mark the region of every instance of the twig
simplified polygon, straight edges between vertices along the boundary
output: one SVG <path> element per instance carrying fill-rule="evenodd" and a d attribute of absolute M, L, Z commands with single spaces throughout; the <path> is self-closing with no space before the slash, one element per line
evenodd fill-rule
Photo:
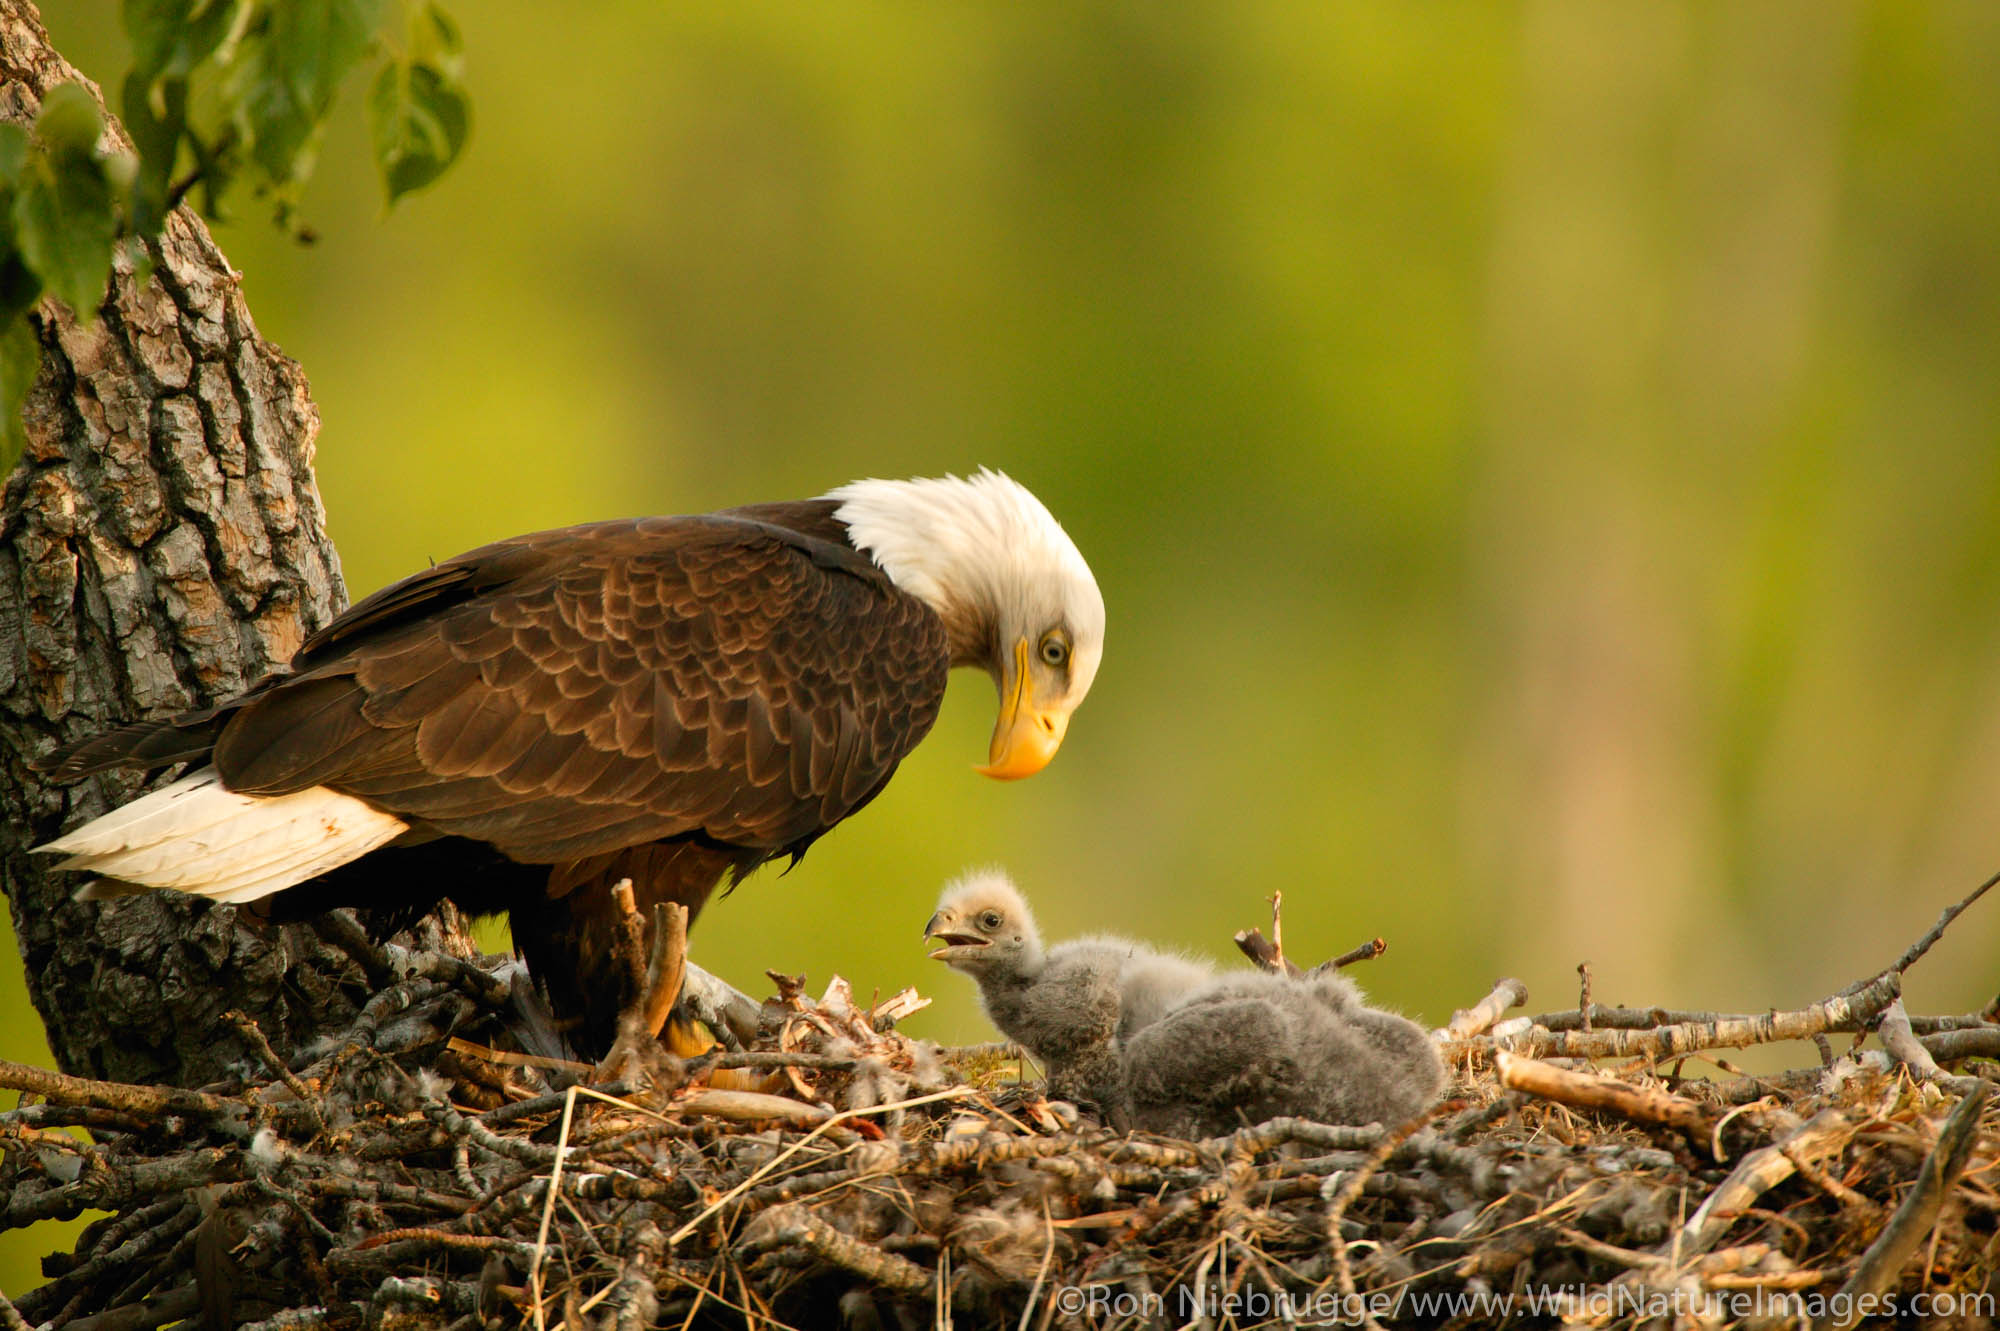
<path fill-rule="evenodd" d="M 782 1247 L 800 1247 L 831 1264 L 896 1293 L 914 1295 L 932 1292 L 933 1276 L 915 1263 L 845 1234 L 796 1203 L 784 1203 L 756 1215 L 739 1242 L 744 1250 L 755 1253 Z"/>
<path fill-rule="evenodd" d="M 1920 1038 L 1922 1045 L 1936 1061 L 1942 1064 L 1968 1058 L 2000 1059 L 2000 1029 L 1989 1027 L 1946 1031 Z"/>
<path fill-rule="evenodd" d="M 1842 1331 L 1860 1321 L 1863 1307 L 1894 1284 L 1907 1260 L 1937 1220 L 1945 1201 L 1968 1161 L 1988 1091 L 1985 1083 L 1975 1083 L 1947 1120 L 1937 1142 L 1920 1169 L 1915 1184 L 1840 1291 L 1842 1298 L 1829 1305 L 1844 1309 L 1846 1316 L 1824 1318 L 1817 1326 Z M 1949 913 L 1935 932 L 1949 922 Z"/>
<path fill-rule="evenodd" d="M 366 978 L 370 989 L 377 990 L 387 987 L 395 980 L 379 946 L 368 935 L 351 909 L 340 909 L 323 914 L 312 921 L 311 927 L 317 935 L 353 960 Z"/>
<path fill-rule="evenodd" d="M 547 1249 L 547 1241 L 566 1156 L 577 1091 L 577 1087 L 572 1087 L 565 1093 L 562 1119 L 550 1172 L 547 1193 L 528 1274 L 530 1296 L 533 1304 L 533 1321 L 537 1331 L 545 1331 L 544 1291 L 541 1273 Z"/>
<path fill-rule="evenodd" d="M 1346 1305 L 1360 1311 L 1360 1325 L 1381 1331 L 1380 1324 L 1361 1300 L 1356 1286 L 1342 1225 L 1347 1209 L 1361 1194 L 1364 1186 L 1406 1140 L 1424 1127 L 1436 1111 L 1432 1110 L 1415 1118 L 1383 1136 L 1360 1167 L 1350 1173 L 1335 1187 L 1336 1174 L 1329 1175 L 1321 1187 L 1321 1195 L 1327 1200 L 1323 1218 L 1334 1269 L 1332 1277 Z"/>
<path fill-rule="evenodd" d="M 1645 1057 L 1656 1060 L 1718 1048 L 1736 1048 L 1785 1040 L 1805 1040 L 1831 1029 L 1856 1029 L 1861 1022 L 1870 1021 L 1900 994 L 1900 976 L 1890 972 L 1859 989 L 1832 996 L 1804 1009 L 1632 1030 L 1613 1029 L 1554 1031 L 1534 1025 L 1509 1037 L 1504 1044 L 1515 1053 L 1537 1058 Z M 1467 1042 L 1474 1050 L 1493 1047 L 1493 1040 Z M 1448 1027 L 1444 1038 L 1453 1038 Z"/>
<path fill-rule="evenodd" d="M 453 1035 L 447 1040 L 446 1047 L 456 1053 L 497 1065 L 560 1071 L 580 1076 L 590 1075 L 595 1070 L 593 1065 L 579 1061 L 491 1048 Z"/>
<path fill-rule="evenodd" d="M 643 1010 L 643 1030 L 655 1037 L 659 1036 L 678 997 L 684 980 L 689 910 L 678 902 L 656 904 L 653 920 L 654 941 L 647 969 Z"/>
<path fill-rule="evenodd" d="M 1854 993 L 1889 974 L 1900 975 L 1928 952 L 1955 919 L 2000 881 L 2000 872 L 1996 872 L 1956 904 L 1946 909 L 1929 931 L 1909 946 L 1898 960 L 1869 980 L 1858 982 L 1843 992 Z"/>
<path fill-rule="evenodd" d="M 1580 990 L 1578 1008 L 1582 1030 L 1589 1033 L 1592 1029 L 1591 1013 L 1592 1005 L 1592 973 L 1590 963 L 1586 960 L 1578 964 L 1577 969 L 1580 979 Z"/>
<path fill-rule="evenodd" d="M 1233 938 L 1238 948 L 1255 964 L 1264 970 L 1273 973 L 1298 975 L 1297 968 L 1286 961 L 1273 943 L 1256 927 L 1236 932 Z"/>
<path fill-rule="evenodd" d="M 620 929 L 614 946 L 629 980 L 629 996 L 619 1013 L 617 1035 L 612 1047 L 595 1069 L 595 1080 L 636 1078 L 649 1069 L 655 1081 L 669 1087 L 680 1085 L 684 1075 L 682 1062 L 660 1044 L 659 1036 L 686 980 L 686 908 L 671 902 L 655 906 L 650 950 L 646 945 L 644 924 L 637 907 L 631 881 L 623 878 L 611 891 L 619 909 Z"/>
<path fill-rule="evenodd" d="M 1503 1086 L 1576 1107 L 1607 1111 L 1629 1119 L 1672 1127 L 1702 1141 L 1710 1131 L 1710 1115 L 1699 1104 L 1657 1088 L 1641 1087 L 1611 1078 L 1566 1070 L 1539 1061 L 1515 1056 L 1503 1050 L 1494 1055 L 1495 1069 Z"/>
<path fill-rule="evenodd" d="M 1387 951 L 1387 943 L 1382 937 L 1377 936 L 1313 968 L 1312 974 L 1316 975 L 1330 971 L 1336 971 L 1357 963 L 1378 958 Z"/>
<path fill-rule="evenodd" d="M 963 1099 L 977 1093 L 972 1087 L 955 1087 L 948 1090 L 888 1104 L 844 1111 L 820 1123 L 804 1136 L 773 1157 L 739 1184 L 712 1201 L 668 1238 L 669 1247 L 676 1246 L 700 1227 L 701 1223 L 765 1177 L 786 1160 L 843 1121 L 946 1100 Z"/>
<path fill-rule="evenodd" d="M 1948 1086 L 1963 1095 L 1970 1095 L 1974 1088 L 1983 1084 L 1978 1078 L 1954 1076 L 1943 1071 L 1925 1045 L 1916 1038 L 1899 997 L 1883 1010 L 1877 1032 L 1884 1048 L 1917 1079 Z"/>
<path fill-rule="evenodd" d="M 185 1113 L 211 1119 L 248 1118 L 252 1108 L 243 1101 L 204 1092 L 165 1087 L 132 1085 L 81 1078 L 0 1059 L 0 1087 L 31 1092 L 56 1102 L 87 1105 L 150 1116 Z"/>
<path fill-rule="evenodd" d="M 1672 1025 L 1754 1021 L 1765 1014 L 1656 1007 L 1636 1008 L 1593 1004 L 1588 1014 L 1588 1028 L 1636 1030 Z M 1920 1037 L 1955 1031 L 2000 1032 L 2000 1025 L 1979 1013 L 1951 1015 L 1912 1014 L 1910 1020 L 1913 1029 Z M 1585 1027 L 1584 1014 L 1572 1008 L 1533 1015 L 1525 1019 L 1532 1025 L 1554 1032 L 1577 1031 Z M 1865 1021 L 1835 1021 L 1825 1028 L 1828 1033 L 1872 1029 L 1873 1017 Z"/>
<path fill-rule="evenodd" d="M 857 1066 L 858 1058 L 852 1055 L 774 1050 L 762 1050 L 747 1052 L 727 1052 L 717 1051 L 690 1065 L 692 1071 L 698 1072 L 701 1067 L 721 1069 L 766 1069 L 791 1067 L 819 1070 L 847 1070 Z M 953 1054 L 967 1052 L 963 1050 L 945 1050 L 944 1054 L 948 1062 Z"/>
<path fill-rule="evenodd" d="M 325 1121 L 314 1101 L 313 1093 L 276 1053 L 258 1024 L 247 1014 L 239 1010 L 231 1010 L 223 1014 L 223 1020 L 233 1026 L 260 1056 L 311 1115 L 319 1132 L 325 1132 Z"/>
<path fill-rule="evenodd" d="M 1844 1148 L 1854 1134 L 1854 1126 L 1838 1109 L 1826 1109 L 1768 1146 L 1750 1152 L 1669 1240 L 1669 1250 L 1681 1256 L 1707 1252 L 1741 1213 L 1765 1193 L 1795 1172 L 1795 1159 L 1814 1160 Z"/>
<path fill-rule="evenodd" d="M 1046 1195 L 1042 1198 L 1045 1238 L 1044 1251 L 1024 1307 L 1017 1331 L 1027 1331 L 1034 1312 L 1036 1303 L 1044 1286 L 1055 1249 L 1056 1236 Z"/>
<path fill-rule="evenodd" d="M 1788 1146 L 1780 1145 L 1779 1149 L 1784 1152 L 1793 1165 L 1798 1175 L 1840 1202 L 1842 1206 L 1858 1212 L 1866 1223 L 1873 1223 L 1880 1218 L 1881 1207 L 1872 1200 L 1829 1174 L 1810 1158 L 1798 1153 Z"/>
<path fill-rule="evenodd" d="M 674 1107 L 682 1113 L 702 1114 L 739 1121 L 774 1121 L 804 1127 L 816 1126 L 828 1120 L 834 1111 L 820 1105 L 810 1104 L 782 1096 L 752 1091 L 728 1089 L 703 1089 L 674 1102 Z"/>
<path fill-rule="evenodd" d="M 1528 995 L 1525 985 L 1518 979 L 1507 977 L 1496 981 L 1492 991 L 1472 1008 L 1458 1010 L 1439 1036 L 1447 1040 L 1463 1040 L 1480 1034 L 1497 1022 L 1505 1012 L 1526 1002 Z"/>
<path fill-rule="evenodd" d="M 1282 911 L 1283 891 L 1275 889 L 1269 899 L 1271 910 L 1272 934 L 1271 940 L 1273 949 L 1279 964 L 1288 974 L 1297 974 L 1297 968 L 1285 958 L 1282 934 Z"/>
<path fill-rule="evenodd" d="M 629 992 L 636 998 L 646 993 L 646 969 L 647 953 L 644 941 L 644 922 L 639 912 L 631 879 L 623 878 L 612 887 L 611 894 L 618 909 L 619 930 L 614 943 L 614 950 L 621 966 L 625 971 Z"/>
<path fill-rule="evenodd" d="M 188 1318 L 200 1309 L 200 1298 L 195 1285 L 188 1284 L 161 1295 L 149 1297 L 139 1302 L 122 1305 L 97 1314 L 68 1321 L 63 1331 L 145 1331 Z"/>

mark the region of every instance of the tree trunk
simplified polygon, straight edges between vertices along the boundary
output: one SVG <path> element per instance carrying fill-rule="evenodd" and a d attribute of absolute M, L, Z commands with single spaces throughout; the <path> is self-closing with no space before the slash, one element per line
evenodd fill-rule
<path fill-rule="evenodd" d="M 143 286 L 121 259 L 108 300 L 88 327 L 47 300 L 36 314 L 45 360 L 27 410 L 27 452 L 0 492 L 0 869 L 33 998 L 64 1071 L 126 1081 L 203 1084 L 246 1052 L 240 1034 L 217 1018 L 232 1007 L 252 1013 L 281 1051 L 352 1010 L 334 997 L 333 979 L 352 967 L 308 930 L 246 927 L 234 910 L 165 891 L 98 904 L 72 901 L 77 875 L 54 872 L 27 848 L 131 796 L 137 778 L 114 772 L 66 790 L 50 787 L 25 764 L 60 741 L 232 695 L 285 660 L 345 599 L 310 466 L 318 420 L 300 367 L 258 336 L 229 267 L 199 218 L 184 208 L 172 214 Z M 51 49 L 35 8 L 24 0 L 0 0 L 0 117 L 26 123 L 49 88 L 68 79 L 97 91 Z"/>

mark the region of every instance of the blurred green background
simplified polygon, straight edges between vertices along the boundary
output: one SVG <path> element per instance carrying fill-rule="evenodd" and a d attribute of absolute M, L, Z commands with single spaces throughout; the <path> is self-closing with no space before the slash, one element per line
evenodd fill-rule
<path fill-rule="evenodd" d="M 854 477 L 1002 467 L 1044 497 L 1094 564 L 1111 613 L 1105 668 L 1052 768 L 1016 786 L 975 777 L 995 704 L 983 677 L 957 679 L 941 725 L 879 801 L 783 878 L 768 869 L 703 916 L 696 958 L 758 993 L 765 967 L 937 995 L 907 1029 L 949 1041 L 989 1038 L 967 983 L 925 961 L 917 936 L 942 881 L 970 864 L 1005 863 L 1037 901 L 1048 934 L 1127 929 L 1221 961 L 1283 888 L 1289 950 L 1314 959 L 1381 933 L 1392 946 L 1362 977 L 1381 999 L 1439 1023 L 1504 972 L 1525 978 L 1537 1010 L 1574 1002 L 1578 961 L 1593 962 L 1598 1000 L 1751 1010 L 1809 1002 L 1885 963 L 2000 860 L 2000 12 L 1990 3 L 1694 5 L 640 4 L 459 3 L 477 124 L 464 162 L 385 218 L 351 83 L 303 211 L 320 242 L 290 244 L 251 200 L 221 233 L 262 328 L 307 367 L 323 418 L 318 472 L 353 594 L 493 537 L 596 518 L 810 495 Z M 1998 902 L 1965 917 L 1908 985 L 1913 1010 L 1976 1009 L 2000 989 Z M 112 0 L 57 0 L 45 15 L 61 49 L 102 82 L 127 66 Z M 7 947 L 0 1054 L 47 1059 Z M 48 1229 L 0 1241 L 0 1288 L 27 1285 Z"/>

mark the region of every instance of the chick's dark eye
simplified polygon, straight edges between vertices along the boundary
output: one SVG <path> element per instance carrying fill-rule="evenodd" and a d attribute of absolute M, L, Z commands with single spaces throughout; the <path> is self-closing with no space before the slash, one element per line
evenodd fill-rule
<path fill-rule="evenodd" d="M 999 912 L 990 910 L 981 914 L 980 921 L 981 926 L 988 930 L 994 930 L 999 928 L 1002 922 Z"/>
<path fill-rule="evenodd" d="M 1039 648 L 1041 659 L 1051 668 L 1062 668 L 1067 662 L 1070 652 L 1069 644 L 1059 636 L 1052 634 L 1042 640 Z"/>

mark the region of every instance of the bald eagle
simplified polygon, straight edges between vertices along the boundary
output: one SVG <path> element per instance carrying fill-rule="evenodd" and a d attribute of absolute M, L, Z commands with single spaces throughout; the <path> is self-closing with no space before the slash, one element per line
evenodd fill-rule
<path fill-rule="evenodd" d="M 372 594 L 309 639 L 285 669 L 219 706 L 120 729 L 48 755 L 39 766 L 65 781 L 110 768 L 197 764 L 182 777 L 38 848 L 67 856 L 58 867 L 96 875 L 84 898 L 167 887 L 293 920 L 346 904 L 373 908 L 377 932 L 393 931 L 450 898 L 471 914 L 509 913 L 516 945 L 560 1015 L 580 1020 L 579 1045 L 608 1045 L 624 998 L 611 887 L 629 877 L 643 906 L 676 901 L 697 913 L 716 886 L 777 857 L 799 858 L 816 839 L 873 799 L 937 718 L 949 667 L 981 666 L 996 680 L 1001 704 L 983 774 L 1006 780 L 1031 775 L 1050 761 L 1098 669 L 1105 625 L 1102 598 L 1085 560 L 1043 504 L 1004 474 L 984 470 L 968 478 L 856 481 L 812 500 L 747 506 L 704 515 L 605 522 L 511 538 L 451 559 Z"/>

